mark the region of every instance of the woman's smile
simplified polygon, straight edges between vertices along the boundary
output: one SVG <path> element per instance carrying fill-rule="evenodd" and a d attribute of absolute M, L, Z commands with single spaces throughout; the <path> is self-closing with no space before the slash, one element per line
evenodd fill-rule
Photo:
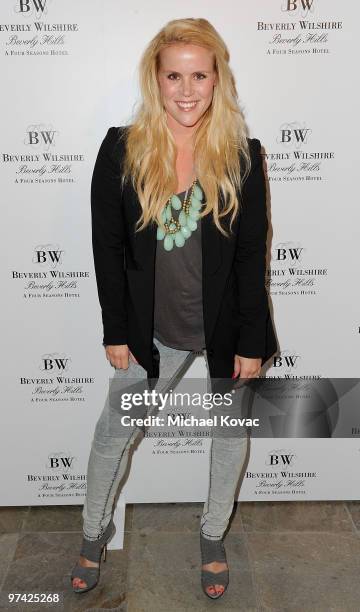
<path fill-rule="evenodd" d="M 176 103 L 180 109 L 186 112 L 188 112 L 192 110 L 196 107 L 198 101 L 187 102 L 177 101 L 176 102 Z"/>

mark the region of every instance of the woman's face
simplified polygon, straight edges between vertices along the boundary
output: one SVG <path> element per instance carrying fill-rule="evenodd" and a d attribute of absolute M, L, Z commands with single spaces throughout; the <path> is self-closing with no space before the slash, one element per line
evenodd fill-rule
<path fill-rule="evenodd" d="M 160 63 L 158 73 L 158 80 L 163 103 L 168 116 L 169 127 L 178 125 L 189 127 L 195 126 L 199 121 L 211 104 L 213 95 L 213 90 L 217 77 L 214 67 L 214 57 L 212 52 L 206 48 L 191 44 L 173 44 L 160 51 Z"/>

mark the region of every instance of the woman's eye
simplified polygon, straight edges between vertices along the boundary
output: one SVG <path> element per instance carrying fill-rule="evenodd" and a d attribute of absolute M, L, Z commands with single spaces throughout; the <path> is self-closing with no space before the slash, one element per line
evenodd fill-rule
<path fill-rule="evenodd" d="M 175 80 L 179 78 L 179 77 L 180 76 L 175 73 L 170 73 L 167 78 L 171 80 Z M 205 77 L 206 79 L 206 75 L 202 73 L 196 73 L 195 76 L 196 80 L 203 80 Z"/>

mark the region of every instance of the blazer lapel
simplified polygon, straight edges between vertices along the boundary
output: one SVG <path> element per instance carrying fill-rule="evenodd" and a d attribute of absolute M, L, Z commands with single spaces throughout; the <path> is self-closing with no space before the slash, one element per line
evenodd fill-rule
<path fill-rule="evenodd" d="M 126 209 L 126 216 L 130 221 L 132 228 L 130 231 L 132 240 L 134 247 L 134 255 L 140 270 L 146 270 L 153 267 L 156 248 L 156 238 L 157 226 L 153 223 L 148 225 L 142 230 L 135 233 L 135 226 L 137 221 L 141 215 L 141 207 L 136 193 L 132 186 L 127 186 L 125 189 L 124 202 Z"/>
<path fill-rule="evenodd" d="M 222 256 L 220 234 L 213 220 L 213 214 L 211 213 L 202 218 L 201 223 L 202 256 L 203 275 L 206 276 L 214 274 L 222 264 Z"/>

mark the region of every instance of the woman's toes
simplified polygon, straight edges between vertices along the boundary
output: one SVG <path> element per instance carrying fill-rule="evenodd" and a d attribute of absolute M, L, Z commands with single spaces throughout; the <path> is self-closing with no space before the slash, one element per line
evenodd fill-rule
<path fill-rule="evenodd" d="M 74 578 L 73 582 L 73 586 L 76 588 L 84 588 L 88 585 L 85 584 L 87 583 L 82 580 L 78 578 Z"/>
<path fill-rule="evenodd" d="M 207 586 L 206 590 L 208 594 L 212 596 L 215 595 L 216 595 L 216 590 L 214 586 L 212 585 L 208 587 Z"/>
<path fill-rule="evenodd" d="M 216 595 L 221 595 L 224 591 L 224 586 L 222 585 L 215 585 L 217 584 L 207 587 L 206 589 L 209 595 L 213 596 Z"/>

